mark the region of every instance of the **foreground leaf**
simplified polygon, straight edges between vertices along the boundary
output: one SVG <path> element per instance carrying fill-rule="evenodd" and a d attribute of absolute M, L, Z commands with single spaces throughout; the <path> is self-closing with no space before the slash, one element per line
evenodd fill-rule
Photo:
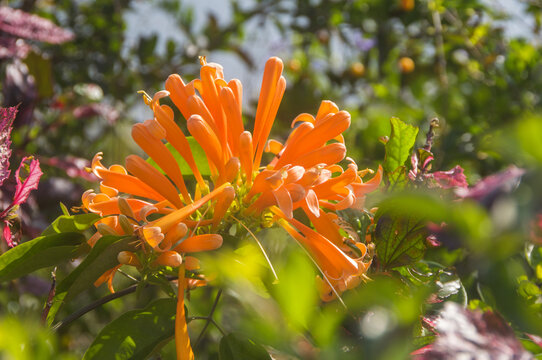
<path fill-rule="evenodd" d="M 25 242 L 9 250 L 0 256 L 0 282 L 14 279 L 30 273 L 39 269 L 56 265 L 64 261 L 71 259 L 78 246 L 86 240 L 82 234 L 71 232 L 66 233 L 42 236 L 27 242 Z"/>
<path fill-rule="evenodd" d="M 174 336 L 175 326 L 176 300 L 171 298 L 155 300 L 144 308 L 127 312 L 105 326 L 88 349 L 83 358 L 84 360 L 99 359 L 113 359 L 117 360 L 130 359 L 145 359 L 159 346 L 170 339 Z"/>
<path fill-rule="evenodd" d="M 426 248 L 426 238 L 430 235 L 425 225 L 425 220 L 419 217 L 392 211 L 383 211 L 381 207 L 376 215 L 377 223 L 375 231 L 375 237 L 376 253 L 381 264 L 388 269 L 399 266 L 411 264 L 422 258 Z"/>
<path fill-rule="evenodd" d="M 85 230 L 91 227 L 94 223 L 100 219 L 99 215 L 91 213 L 87 214 L 71 215 L 64 215 L 60 216 L 56 219 L 43 231 L 42 235 L 50 235 L 58 233 L 71 232 L 80 232 Z"/>
<path fill-rule="evenodd" d="M 247 338 L 231 333 L 222 338 L 219 345 L 219 360 L 270 360 L 271 358 L 268 352 L 262 346 Z"/>
<path fill-rule="evenodd" d="M 83 262 L 64 279 L 59 284 L 56 290 L 56 294 L 53 300 L 53 304 L 48 315 L 47 320 L 48 324 L 51 325 L 56 314 L 64 303 L 70 300 L 83 291 L 91 287 L 98 278 L 106 271 L 112 268 L 118 264 L 117 256 L 120 251 L 135 251 L 134 239 L 131 237 L 107 235 L 99 239 Z"/>

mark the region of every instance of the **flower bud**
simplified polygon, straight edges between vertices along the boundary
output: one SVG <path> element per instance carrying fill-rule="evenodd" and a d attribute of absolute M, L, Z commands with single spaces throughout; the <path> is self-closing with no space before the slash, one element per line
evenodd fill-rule
<path fill-rule="evenodd" d="M 162 253 L 161 253 L 159 257 L 153 262 L 153 265 L 160 265 L 173 267 L 177 267 L 181 265 L 183 263 L 181 255 L 175 251 L 166 251 Z"/>
<path fill-rule="evenodd" d="M 117 259 L 120 264 L 127 265 L 137 266 L 141 266 L 141 265 L 137 257 L 133 252 L 127 251 L 122 251 L 118 253 Z"/>

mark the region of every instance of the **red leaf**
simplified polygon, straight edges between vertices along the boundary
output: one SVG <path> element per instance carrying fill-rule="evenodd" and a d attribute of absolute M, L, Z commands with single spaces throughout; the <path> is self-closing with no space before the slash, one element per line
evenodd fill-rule
<path fill-rule="evenodd" d="M 20 10 L 7 7 L 0 7 L 0 31 L 13 35 L 13 36 L 50 43 L 55 44 L 63 43 L 70 40 L 74 37 L 73 33 L 58 26 L 49 20 L 38 16 L 30 14 Z"/>
<path fill-rule="evenodd" d="M 31 191 L 37 189 L 40 178 L 43 173 L 42 172 L 39 165 L 39 161 L 30 157 L 24 157 L 19 167 L 16 172 L 16 182 L 17 180 L 16 190 L 11 207 L 24 203 L 27 199 Z M 20 170 L 24 167 L 27 160 L 31 160 L 29 167 L 29 173 L 24 182 L 21 182 L 20 174 Z"/>
<path fill-rule="evenodd" d="M 9 160 L 11 156 L 11 148 L 10 150 L 11 143 L 10 134 L 11 136 L 12 125 L 17 113 L 18 107 L 17 105 L 16 107 L 0 108 L 0 186 L 2 185 L 5 179 L 9 177 L 10 173 L 9 166 L 10 164 Z"/>
<path fill-rule="evenodd" d="M 7 244 L 10 248 L 14 246 L 12 239 L 12 236 L 10 228 L 11 225 L 7 219 L 4 219 L 3 237 Z"/>

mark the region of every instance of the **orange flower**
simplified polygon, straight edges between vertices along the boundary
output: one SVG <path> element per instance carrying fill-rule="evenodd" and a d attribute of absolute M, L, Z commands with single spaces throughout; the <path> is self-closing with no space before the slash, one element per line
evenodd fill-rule
<path fill-rule="evenodd" d="M 272 211 L 282 227 L 308 251 L 322 272 L 323 279 L 318 280 L 322 298 L 327 300 L 358 284 L 370 265 L 370 260 L 365 259 L 367 249 L 364 244 L 344 238 L 334 211 L 350 208 L 362 208 L 366 194 L 378 188 L 382 177 L 381 166 L 371 180 L 364 182 L 362 178 L 368 171 L 359 171 L 352 159 L 345 170 L 339 163 L 347 157 L 343 133 L 350 126 L 351 118 L 349 112 L 341 111 L 332 101 L 323 101 L 315 116 L 306 113 L 298 115 L 292 122 L 293 129 L 284 144 L 268 138 L 286 88 L 282 61 L 274 56 L 266 62 L 252 133 L 245 130 L 242 115 L 242 86 L 239 80 L 225 81 L 221 65 L 206 62 L 205 58 L 201 58 L 200 78 L 187 83 L 177 74 L 169 75 L 164 89 L 145 101 L 153 111 L 154 118 L 133 126 L 132 138 L 157 166 L 136 155 L 127 156 L 125 166 L 113 165 L 107 168 L 101 163 L 102 155 L 97 153 L 92 163 L 92 170 L 100 180 L 100 192 L 87 191 L 82 198 L 84 208 L 104 217 L 97 223 L 97 233 L 88 240 L 92 246 L 104 234 L 130 235 L 136 238 L 140 251 L 119 253 L 119 263 L 149 270 L 159 266 L 179 267 L 176 337 L 177 355 L 179 359 L 193 359 L 184 313 L 184 290 L 206 284 L 204 279 L 185 279 L 185 269 L 198 270 L 198 261 L 185 254 L 217 249 L 222 246 L 221 223 L 231 214 L 239 213 L 255 225 L 264 211 Z M 160 99 L 168 96 L 186 120 L 187 129 L 205 152 L 211 174 L 211 184 L 207 184 L 197 166 L 185 134 L 175 122 L 173 108 L 160 104 Z M 186 161 L 197 182 L 195 189 L 189 189 L 180 168 L 168 146 L 173 147 Z M 314 229 L 293 218 L 295 209 L 303 209 Z M 96 284 L 107 281 L 112 290 L 112 279 L 119 265 L 104 274 Z M 264 151 L 275 155 L 268 165 L 260 167 Z"/>
<path fill-rule="evenodd" d="M 279 224 L 310 253 L 320 269 L 325 280 L 324 284 L 320 284 L 321 296 L 323 300 L 330 300 L 336 295 L 354 287 L 361 281 L 361 277 L 368 269 L 370 262 L 364 262 L 364 258 L 367 250 L 364 244 L 356 243 L 361 255 L 354 259 L 341 250 L 337 244 L 295 219 L 290 219 L 277 208 L 273 207 L 270 209 L 280 218 Z M 336 242 L 340 235 L 337 227 L 332 226 L 327 229 L 328 234 L 332 236 Z"/>
<path fill-rule="evenodd" d="M 189 131 L 203 148 L 208 158 L 211 170 L 218 183 L 226 181 L 227 164 L 232 157 L 239 158 L 240 168 L 247 177 L 248 182 L 251 182 L 253 169 L 258 170 L 264 148 L 286 86 L 285 80 L 282 76 L 283 64 L 279 58 L 274 57 L 268 60 L 265 67 L 254 126 L 254 135 L 244 131 L 241 112 L 242 106 L 242 87 L 240 82 L 236 79 L 226 82 L 223 77 L 222 67 L 218 64 L 208 63 L 201 57 L 202 66 L 200 74 L 201 79 L 196 79 L 186 85 L 178 74 L 171 75 L 166 82 L 166 89 L 169 93 L 170 98 L 186 119 Z M 157 103 L 152 106 L 156 116 Z M 196 89 L 200 95 L 196 95 Z"/>

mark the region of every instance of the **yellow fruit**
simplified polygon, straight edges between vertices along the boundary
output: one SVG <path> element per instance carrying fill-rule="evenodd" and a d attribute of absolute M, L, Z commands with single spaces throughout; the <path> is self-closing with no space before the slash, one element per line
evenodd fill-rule
<path fill-rule="evenodd" d="M 301 68 L 301 62 L 297 59 L 292 59 L 288 61 L 287 65 L 288 69 L 292 71 L 293 72 L 298 72 Z"/>
<path fill-rule="evenodd" d="M 409 11 L 413 10 L 413 9 L 415 5 L 415 1 L 413 0 L 402 0 L 400 1 L 401 5 L 401 9 L 405 11 Z"/>
<path fill-rule="evenodd" d="M 365 71 L 365 66 L 360 62 L 355 62 L 351 64 L 350 69 L 351 74 L 355 76 L 356 77 L 361 77 L 364 75 Z"/>
<path fill-rule="evenodd" d="M 415 64 L 413 60 L 411 58 L 407 57 L 403 57 L 399 59 L 399 68 L 402 73 L 407 74 L 413 72 L 415 68 Z"/>

